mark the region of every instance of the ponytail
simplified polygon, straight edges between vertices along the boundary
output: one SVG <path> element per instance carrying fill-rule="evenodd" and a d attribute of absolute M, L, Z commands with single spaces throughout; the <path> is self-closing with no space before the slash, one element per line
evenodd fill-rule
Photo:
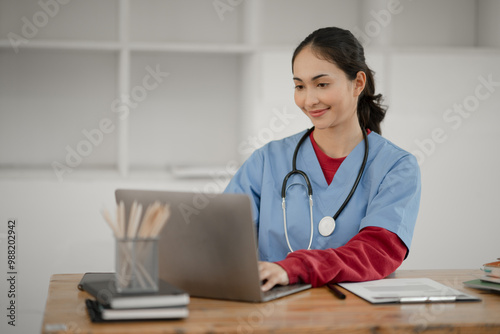
<path fill-rule="evenodd" d="M 365 129 L 369 129 L 374 132 L 381 134 L 381 129 L 380 124 L 384 119 L 387 109 L 386 105 L 382 105 L 383 98 L 382 94 L 374 95 L 375 87 L 374 83 L 373 72 L 366 66 L 366 82 L 364 90 L 358 98 L 357 110 L 360 126 Z"/>

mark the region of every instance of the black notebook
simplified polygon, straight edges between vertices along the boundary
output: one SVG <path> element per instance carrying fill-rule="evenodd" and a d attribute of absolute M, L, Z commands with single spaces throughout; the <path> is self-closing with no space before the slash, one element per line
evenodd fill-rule
<path fill-rule="evenodd" d="M 131 309 L 150 308 L 173 307 L 181 307 L 189 304 L 189 295 L 184 291 L 160 279 L 159 287 L 159 291 L 150 293 L 120 293 L 116 290 L 114 273 L 86 273 L 80 282 L 78 288 L 87 292 L 93 296 L 103 307 L 113 309 Z"/>
<path fill-rule="evenodd" d="M 172 319 L 179 319 L 186 318 L 189 313 L 187 306 L 176 307 L 156 308 L 123 309 L 112 309 L 104 306 L 95 300 L 86 299 L 86 305 L 88 313 L 92 322 L 118 321 L 133 320 L 149 320 Z"/>

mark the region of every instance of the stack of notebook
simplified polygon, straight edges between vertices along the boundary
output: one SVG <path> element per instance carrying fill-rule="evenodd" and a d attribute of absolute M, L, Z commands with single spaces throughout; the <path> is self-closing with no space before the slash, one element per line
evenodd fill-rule
<path fill-rule="evenodd" d="M 465 286 L 482 289 L 495 291 L 500 292 L 500 261 L 495 261 L 497 262 L 492 262 L 484 264 L 482 268 L 484 275 L 480 277 L 480 279 L 473 280 L 465 282 L 464 283 Z"/>
<path fill-rule="evenodd" d="M 132 293 L 124 294 L 116 292 L 114 273 L 86 273 L 80 282 L 78 288 L 89 293 L 95 299 L 87 299 L 86 304 L 87 310 L 90 317 L 93 322 L 133 320 L 176 319 L 186 318 L 188 315 L 189 295 L 182 290 L 164 281 L 160 281 L 159 287 L 159 291 L 152 293 Z"/>

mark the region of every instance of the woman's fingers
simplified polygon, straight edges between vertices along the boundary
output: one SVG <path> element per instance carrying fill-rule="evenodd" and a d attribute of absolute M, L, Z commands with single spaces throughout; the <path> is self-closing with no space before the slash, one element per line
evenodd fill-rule
<path fill-rule="evenodd" d="M 259 262 L 259 272 L 260 280 L 265 283 L 261 286 L 261 291 L 267 291 L 276 285 L 287 285 L 289 282 L 288 276 L 285 270 L 280 266 L 274 263 L 270 262 Z"/>

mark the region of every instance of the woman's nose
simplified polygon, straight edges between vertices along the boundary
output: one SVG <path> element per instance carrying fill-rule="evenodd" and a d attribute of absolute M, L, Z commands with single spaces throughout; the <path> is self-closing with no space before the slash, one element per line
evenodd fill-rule
<path fill-rule="evenodd" d="M 312 107 L 318 104 L 319 100 L 314 90 L 309 89 L 306 93 L 304 104 L 307 110 L 308 108 L 308 110 Z"/>

